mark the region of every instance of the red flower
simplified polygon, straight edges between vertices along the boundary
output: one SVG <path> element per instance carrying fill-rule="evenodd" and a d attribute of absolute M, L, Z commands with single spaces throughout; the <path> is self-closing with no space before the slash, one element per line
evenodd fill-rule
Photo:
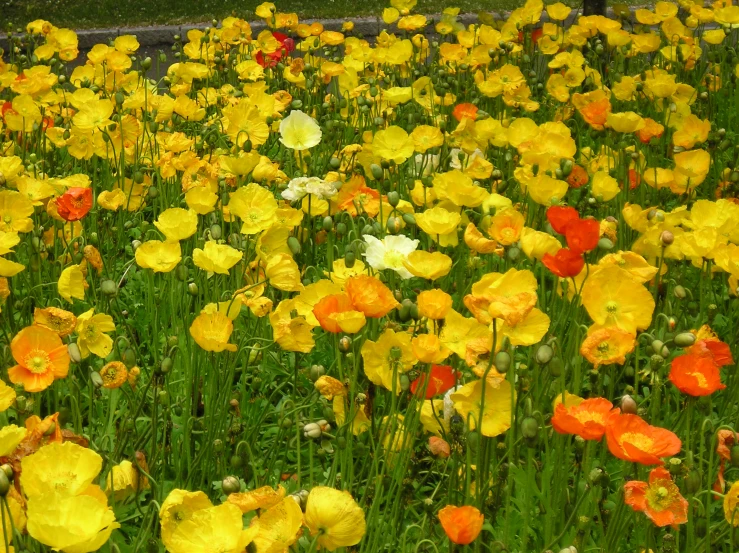
<path fill-rule="evenodd" d="M 571 207 L 553 206 L 547 209 L 546 216 L 553 229 L 559 234 L 565 234 L 568 225 L 574 221 L 579 220 L 579 215 L 576 209 Z"/>
<path fill-rule="evenodd" d="M 469 103 L 462 103 L 455 107 L 452 114 L 454 118 L 458 121 L 460 121 L 464 118 L 475 119 L 478 111 L 478 107 L 473 104 Z"/>
<path fill-rule="evenodd" d="M 91 188 L 74 187 L 68 189 L 65 193 L 56 200 L 58 213 L 65 221 L 77 221 L 83 218 L 89 211 L 93 204 L 93 194 Z"/>
<path fill-rule="evenodd" d="M 695 342 L 688 351 L 690 353 L 710 357 L 718 367 L 734 364 L 734 361 L 729 347 L 726 343 L 713 339 L 702 339 Z"/>
<path fill-rule="evenodd" d="M 712 357 L 699 355 L 694 353 L 689 353 L 675 358 L 672 362 L 669 377 L 670 381 L 683 393 L 693 396 L 706 396 L 727 387 L 721 382 L 720 371 Z"/>
<path fill-rule="evenodd" d="M 580 274 L 584 266 L 584 260 L 582 255 L 566 248 L 562 248 L 553 256 L 547 252 L 541 260 L 547 268 L 558 277 L 563 278 L 573 277 Z"/>
<path fill-rule="evenodd" d="M 293 39 L 279 32 L 273 32 L 272 34 L 280 43 L 280 47 L 275 52 L 264 55 L 261 50 L 257 52 L 255 59 L 260 66 L 265 67 L 274 67 L 286 56 L 294 50 L 295 46 Z"/>
<path fill-rule="evenodd" d="M 666 469 L 659 467 L 650 471 L 649 482 L 635 481 L 628 481 L 624 487 L 624 502 L 635 510 L 643 512 L 657 526 L 662 527 L 687 523 L 687 516 L 688 502 L 680 493 L 679 489 Z"/>
<path fill-rule="evenodd" d="M 589 177 L 587 171 L 582 167 L 578 165 L 574 165 L 570 174 L 567 178 L 567 181 L 571 188 L 579 188 L 585 185 L 589 182 Z"/>
<path fill-rule="evenodd" d="M 596 248 L 600 237 L 600 225 L 598 221 L 594 219 L 579 219 L 567 225 L 565 234 L 568 246 L 572 250 L 577 253 L 582 253 L 590 251 Z"/>
<path fill-rule="evenodd" d="M 429 383 L 426 388 L 425 399 L 430 399 L 437 395 L 445 393 L 455 385 L 458 374 L 451 366 L 443 365 L 432 365 L 429 375 Z M 421 392 L 425 384 L 426 374 L 422 374 L 410 384 L 410 389 L 412 393 Z"/>

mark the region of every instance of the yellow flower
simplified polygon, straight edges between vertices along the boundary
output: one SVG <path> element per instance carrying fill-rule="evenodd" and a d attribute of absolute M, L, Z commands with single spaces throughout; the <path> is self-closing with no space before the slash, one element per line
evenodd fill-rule
<path fill-rule="evenodd" d="M 169 208 L 161 213 L 154 223 L 157 229 L 165 235 L 167 241 L 179 241 L 191 237 L 197 230 L 198 221 L 196 212 L 192 210 L 187 210 L 180 208 Z"/>
<path fill-rule="evenodd" d="M 151 269 L 155 272 L 170 272 L 178 265 L 181 260 L 181 248 L 179 242 L 175 241 L 168 241 L 150 240 L 138 246 L 136 250 L 135 255 L 136 263 L 142 268 L 147 269 Z"/>
<path fill-rule="evenodd" d="M 328 550 L 333 551 L 340 547 L 355 545 L 362 539 L 366 530 L 365 516 L 363 511 L 348 492 L 321 486 L 316 486 L 311 491 L 308 497 L 304 518 L 305 523 L 312 535 L 319 535 L 318 544 Z"/>
<path fill-rule="evenodd" d="M 115 514 L 107 505 L 104 494 L 89 494 L 67 496 L 54 491 L 48 491 L 41 495 L 30 498 L 27 505 L 27 528 L 29 535 L 43 544 L 66 553 L 89 553 L 98 549 L 109 539 L 112 531 L 120 526 L 115 520 Z"/>
<path fill-rule="evenodd" d="M 521 233 L 519 242 L 522 250 L 527 257 L 541 261 L 545 254 L 555 255 L 563 245 L 553 236 L 544 232 L 535 230 L 526 226 Z"/>
<path fill-rule="evenodd" d="M 80 315 L 77 320 L 76 332 L 78 336 L 77 343 L 83 358 L 87 357 L 92 353 L 104 359 L 112 350 L 113 340 L 106 333 L 115 331 L 115 326 L 112 317 L 106 314 L 94 314 L 94 308 Z"/>
<path fill-rule="evenodd" d="M 194 511 L 187 521 L 180 523 L 172 533 L 166 538 L 162 534 L 162 540 L 167 550 L 171 553 L 209 553 L 215 551 L 222 553 L 242 553 L 251 542 L 258 531 L 258 524 L 244 530 L 241 510 L 235 505 L 227 502 L 217 506 L 212 506 Z"/>
<path fill-rule="evenodd" d="M 637 330 L 644 330 L 650 326 L 655 303 L 651 293 L 643 286 L 637 283 L 631 276 L 629 272 L 615 265 L 607 265 L 588 278 L 582 288 L 582 303 L 595 323 L 601 326 L 615 326 L 628 333 L 635 334 Z"/>
<path fill-rule="evenodd" d="M 628 112 L 614 113 L 609 113 L 607 116 L 606 125 L 615 131 L 621 133 L 633 133 L 645 127 L 645 120 L 638 114 L 632 111 L 626 111 Z"/>
<path fill-rule="evenodd" d="M 540 172 L 539 174 L 528 181 L 525 186 L 531 198 L 538 204 L 548 206 L 554 204 L 565 195 L 569 187 L 567 182 L 556 179 Z"/>
<path fill-rule="evenodd" d="M 180 489 L 173 489 L 167 496 L 162 504 L 159 512 L 162 540 L 165 544 L 171 541 L 173 535 L 178 529 L 180 525 L 188 523 L 193 517 L 194 513 L 201 510 L 207 509 L 213 506 L 206 494 L 200 491 L 192 492 Z"/>
<path fill-rule="evenodd" d="M 441 246 L 457 245 L 458 241 L 457 231 L 457 227 L 461 221 L 461 217 L 459 213 L 449 211 L 440 206 L 436 206 L 415 215 L 415 219 L 418 227 L 428 234 L 434 242 L 438 241 Z"/>
<path fill-rule="evenodd" d="M 0 231 L 10 232 L 14 231 L 24 233 L 32 231 L 34 227 L 34 223 L 30 218 L 34 211 L 32 201 L 19 192 L 12 190 L 2 190 L 0 193 Z"/>
<path fill-rule="evenodd" d="M 219 196 L 207 186 L 196 186 L 187 191 L 185 195 L 185 200 L 189 208 L 196 213 L 200 215 L 204 215 L 213 212 Z M 98 203 L 101 201 L 98 198 Z"/>
<path fill-rule="evenodd" d="M 15 450 L 18 445 L 25 437 L 27 433 L 26 428 L 15 426 L 17 425 L 11 424 L 0 429 L 0 457 L 4 457 L 10 455 Z"/>
<path fill-rule="evenodd" d="M 269 191 L 255 183 L 242 187 L 230 194 L 230 200 L 228 206 L 231 213 L 238 216 L 243 222 L 241 233 L 250 235 L 256 234 L 268 228 L 273 224 L 278 207 L 277 203 L 274 197 Z"/>
<path fill-rule="evenodd" d="M 12 406 L 16 399 L 16 393 L 14 389 L 6 384 L 4 381 L 0 380 L 0 412 L 4 412 L 11 406 Z"/>
<path fill-rule="evenodd" d="M 224 244 L 219 244 L 214 241 L 205 242 L 204 249 L 197 248 L 193 250 L 193 260 L 196 266 L 206 271 L 222 274 L 228 274 L 230 269 L 242 259 L 243 253 L 228 245 Z"/>
<path fill-rule="evenodd" d="M 301 151 L 309 149 L 319 144 L 321 140 L 322 134 L 321 128 L 313 118 L 299 110 L 293 110 L 286 118 L 281 121 L 279 129 L 280 135 L 280 142 L 287 147 L 297 151 Z"/>
<path fill-rule="evenodd" d="M 75 496 L 84 493 L 100 472 L 102 465 L 102 458 L 94 451 L 71 442 L 53 442 L 40 448 L 37 452 L 22 459 L 21 464 L 23 475 L 21 482 L 24 494 L 30 499 L 37 498 L 51 491 L 64 496 Z"/>
<path fill-rule="evenodd" d="M 735 481 L 724 497 L 723 506 L 726 521 L 733 526 L 739 527 L 739 481 Z"/>
<path fill-rule="evenodd" d="M 508 208 L 496 213 L 492 219 L 488 230 L 488 234 L 499 243 L 503 245 L 510 245 L 518 241 L 525 222 L 523 215 L 513 208 Z"/>
<path fill-rule="evenodd" d="M 393 161 L 397 164 L 400 164 L 407 160 L 414 152 L 414 142 L 405 130 L 397 126 L 391 126 L 386 129 L 379 131 L 374 135 L 372 143 L 372 153 L 386 161 Z"/>
<path fill-rule="evenodd" d="M 79 265 L 72 265 L 63 270 L 57 284 L 58 294 L 71 304 L 74 298 L 84 300 L 85 296 L 85 277 Z"/>
<path fill-rule="evenodd" d="M 301 291 L 303 287 L 300 277 L 300 269 L 291 256 L 283 253 L 278 253 L 269 259 L 265 268 L 265 274 L 271 286 L 280 290 L 287 291 Z"/>
<path fill-rule="evenodd" d="M 237 345 L 228 343 L 233 330 L 233 323 L 229 317 L 220 311 L 215 311 L 211 313 L 201 312 L 194 320 L 189 330 L 191 335 L 198 345 L 206 351 L 219 352 L 226 350 L 233 352 L 237 350 Z"/>
<path fill-rule="evenodd" d="M 401 392 L 399 380 L 400 374 L 408 371 L 417 363 L 411 344 L 411 335 L 405 332 L 397 333 L 390 329 L 386 329 L 380 336 L 377 341 L 368 340 L 362 345 L 361 352 L 364 363 L 364 369 L 367 376 L 374 384 L 383 386 L 389 390 L 394 390 L 396 394 Z M 395 382 L 392 380 L 395 375 Z"/>
<path fill-rule="evenodd" d="M 483 392 L 483 380 L 477 380 L 466 384 L 454 392 L 450 396 L 456 410 L 465 420 L 469 419 L 471 430 L 480 427 L 483 435 L 489 437 L 495 437 L 510 429 L 512 392 L 509 382 L 505 380 L 500 381 L 498 387 L 493 386 L 489 380 L 485 381 L 484 390 L 485 399 L 483 412 L 481 413 Z"/>
<path fill-rule="evenodd" d="M 254 538 L 257 551 L 261 553 L 282 553 L 297 541 L 303 520 L 303 512 L 294 498 L 290 496 L 269 508 L 258 517 L 258 532 Z"/>
<path fill-rule="evenodd" d="M 243 513 L 247 513 L 259 509 L 267 509 L 281 502 L 286 493 L 285 487 L 279 486 L 275 489 L 270 486 L 264 486 L 254 490 L 243 492 L 233 493 L 229 495 L 227 501 L 238 506 Z"/>
<path fill-rule="evenodd" d="M 609 201 L 618 195 L 621 190 L 617 180 L 609 175 L 606 171 L 598 171 L 592 176 L 591 188 L 591 192 L 594 197 L 602 201 Z"/>
<path fill-rule="evenodd" d="M 420 125 L 415 127 L 410 136 L 414 146 L 414 151 L 421 153 L 425 153 L 428 149 L 440 146 L 444 143 L 444 137 L 442 132 L 436 127 L 428 125 Z"/>
<path fill-rule="evenodd" d="M 312 333 L 313 326 L 302 316 L 292 317 L 292 311 L 296 309 L 296 304 L 294 300 L 281 301 L 279 305 L 269 316 L 270 323 L 273 329 L 273 339 L 283 350 L 307 353 L 311 351 L 315 345 Z"/>

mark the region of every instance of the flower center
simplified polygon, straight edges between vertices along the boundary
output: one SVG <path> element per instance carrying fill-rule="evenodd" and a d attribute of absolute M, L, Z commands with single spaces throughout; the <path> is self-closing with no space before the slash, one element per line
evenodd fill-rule
<path fill-rule="evenodd" d="M 606 310 L 609 314 L 613 314 L 617 312 L 618 308 L 618 304 L 614 301 L 610 301 L 606 303 Z"/>
<path fill-rule="evenodd" d="M 631 432 L 627 432 L 622 435 L 622 443 L 628 442 L 629 443 L 638 449 L 642 451 L 650 451 L 654 442 L 654 440 L 644 434 Z"/>
<path fill-rule="evenodd" d="M 47 353 L 42 350 L 32 350 L 26 358 L 25 363 L 26 368 L 34 374 L 42 374 L 46 372 L 48 367 L 51 363 Z"/>

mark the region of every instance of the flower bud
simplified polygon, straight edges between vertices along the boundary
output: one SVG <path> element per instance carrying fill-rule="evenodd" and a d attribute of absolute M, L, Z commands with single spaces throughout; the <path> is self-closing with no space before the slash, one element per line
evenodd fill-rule
<path fill-rule="evenodd" d="M 118 288 L 116 284 L 113 280 L 106 279 L 101 282 L 100 287 L 103 294 L 109 297 L 113 297 L 117 296 Z"/>
<path fill-rule="evenodd" d="M 348 336 L 343 336 L 339 341 L 339 349 L 342 353 L 346 353 L 350 351 L 352 346 L 352 339 Z"/>
<path fill-rule="evenodd" d="M 383 175 L 384 173 L 382 167 L 376 164 L 371 164 L 370 166 L 370 170 L 374 179 L 379 180 L 383 179 Z"/>
<path fill-rule="evenodd" d="M 667 230 L 666 230 L 661 233 L 660 238 L 661 243 L 666 247 L 672 245 L 674 241 L 674 235 L 671 231 Z"/>
<path fill-rule="evenodd" d="M 505 373 L 509 370 L 511 362 L 511 355 L 504 351 L 502 351 L 497 353 L 494 360 L 494 364 L 497 371 L 501 373 Z"/>
<path fill-rule="evenodd" d="M 234 493 L 239 493 L 241 486 L 238 478 L 234 476 L 226 476 L 222 481 L 222 490 L 225 495 L 230 495 Z"/>
<path fill-rule="evenodd" d="M 554 354 L 553 349 L 548 345 L 544 344 L 539 347 L 536 352 L 535 357 L 537 362 L 541 365 L 546 365 L 552 358 Z"/>
<path fill-rule="evenodd" d="M 309 374 L 312 381 L 316 381 L 325 374 L 325 368 L 321 365 L 314 364 L 310 368 Z"/>
<path fill-rule="evenodd" d="M 734 445 L 731 450 L 730 455 L 730 461 L 733 467 L 738 468 L 739 468 L 739 445 Z"/>
<path fill-rule="evenodd" d="M 7 476 L 4 471 L 0 471 L 0 496 L 5 497 L 10 489 L 10 482 Z"/>
<path fill-rule="evenodd" d="M 307 423 L 303 428 L 304 436 L 307 438 L 316 439 L 320 438 L 323 432 L 321 426 L 316 423 Z"/>
<path fill-rule="evenodd" d="M 72 362 L 79 363 L 82 359 L 81 354 L 79 348 L 76 343 L 70 343 L 67 347 L 69 356 Z"/>
<path fill-rule="evenodd" d="M 696 337 L 693 333 L 687 332 L 683 332 L 674 337 L 674 342 L 676 346 L 684 348 L 692 346 L 696 342 Z"/>
<path fill-rule="evenodd" d="M 620 404 L 621 409 L 624 414 L 637 414 L 637 405 L 635 400 L 631 396 L 627 394 L 622 397 Z"/>
<path fill-rule="evenodd" d="M 188 284 L 188 293 L 192 296 L 197 296 L 198 294 L 198 287 L 196 283 L 193 282 Z"/>
<path fill-rule="evenodd" d="M 539 424 L 537 420 L 533 417 L 525 417 L 521 423 L 521 428 L 522 436 L 527 439 L 532 439 L 537 437 L 539 430 Z"/>

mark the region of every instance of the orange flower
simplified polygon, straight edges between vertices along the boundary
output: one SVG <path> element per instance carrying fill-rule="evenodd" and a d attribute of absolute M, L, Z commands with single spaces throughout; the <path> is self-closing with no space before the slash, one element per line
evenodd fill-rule
<path fill-rule="evenodd" d="M 128 379 L 128 371 L 126 367 L 122 362 L 117 361 L 113 361 L 106 364 L 100 371 L 100 375 L 103 381 L 103 387 L 107 389 L 113 389 L 118 388 L 124 384 Z"/>
<path fill-rule="evenodd" d="M 729 346 L 725 343 L 716 339 L 699 339 L 687 351 L 691 354 L 696 354 L 701 356 L 710 357 L 718 367 L 734 364 L 734 361 Z"/>
<path fill-rule="evenodd" d="M 477 508 L 470 506 L 456 507 L 458 506 L 448 505 L 441 510 L 438 514 L 439 519 L 444 530 L 450 540 L 455 544 L 466 545 L 475 540 L 481 531 L 484 521 L 484 517 Z"/>
<path fill-rule="evenodd" d="M 77 221 L 83 218 L 89 211 L 93 204 L 93 196 L 91 188 L 74 187 L 68 189 L 65 193 L 56 200 L 57 210 L 58 214 L 66 221 Z"/>
<path fill-rule="evenodd" d="M 718 444 L 716 450 L 717 453 L 721 459 L 718 472 L 717 479 L 713 486 L 714 490 L 720 493 L 724 493 L 725 489 L 725 483 L 724 474 L 726 461 L 731 461 L 731 448 L 739 443 L 739 434 L 727 429 L 722 429 L 717 432 Z"/>
<path fill-rule="evenodd" d="M 420 293 L 417 298 L 417 302 L 420 314 L 425 317 L 435 320 L 444 319 L 448 313 L 452 306 L 452 299 L 450 295 L 443 291 L 438 289 L 427 290 Z"/>
<path fill-rule="evenodd" d="M 664 126 L 650 118 L 643 118 L 645 126 L 637 131 L 637 136 L 642 143 L 647 144 L 654 138 L 658 138 L 661 137 L 664 131 Z"/>
<path fill-rule="evenodd" d="M 463 103 L 456 106 L 453 111 L 452 115 L 457 121 L 461 121 L 464 118 L 475 120 L 478 111 L 478 107 L 473 104 L 469 103 Z"/>
<path fill-rule="evenodd" d="M 650 471 L 649 482 L 635 481 L 628 481 L 624 487 L 624 500 L 627 505 L 631 506 L 633 510 L 642 512 L 659 527 L 682 524 L 687 523 L 687 514 L 688 502 L 680 493 L 679 489 L 673 481 L 669 472 L 661 466 Z"/>
<path fill-rule="evenodd" d="M 348 332 L 355 332 L 363 326 L 365 321 L 364 315 L 354 310 L 350 297 L 346 293 L 330 294 L 324 297 L 315 305 L 312 311 L 319 323 L 323 329 L 333 333 Z M 352 314 L 357 317 L 351 317 Z"/>
<path fill-rule="evenodd" d="M 67 348 L 63 344 L 58 334 L 42 326 L 32 325 L 21 330 L 13 339 L 11 343 L 11 352 L 18 365 L 9 369 L 8 374 L 11 381 L 15 384 L 23 384 L 25 391 L 30 392 L 37 392 L 46 389 L 57 378 L 63 378 L 67 376 L 70 360 Z"/>
<path fill-rule="evenodd" d="M 609 114 L 611 111 L 611 104 L 608 98 L 601 98 L 601 99 L 588 104 L 582 107 L 578 110 L 585 121 L 592 127 L 597 130 L 603 130 L 605 124 Z"/>
<path fill-rule="evenodd" d="M 75 315 L 68 311 L 53 307 L 48 307 L 43 309 L 37 308 L 34 309 L 34 324 L 50 329 L 55 332 L 62 338 L 73 333 L 77 325 L 77 319 Z"/>
<path fill-rule="evenodd" d="M 693 396 L 706 396 L 727 387 L 721 382 L 720 371 L 712 357 L 702 357 L 697 354 L 689 353 L 676 357 L 672 362 L 669 377 L 670 381 L 683 393 Z"/>
<path fill-rule="evenodd" d="M 570 174 L 567 178 L 567 181 L 571 188 L 579 188 L 585 185 L 589 182 L 589 177 L 587 171 L 582 167 L 578 165 L 574 165 Z"/>
<path fill-rule="evenodd" d="M 552 206 L 547 209 L 546 216 L 548 221 L 556 233 L 564 235 L 565 234 L 568 226 L 572 223 L 579 220 L 579 215 L 576 209 L 572 207 Z"/>
<path fill-rule="evenodd" d="M 542 263 L 553 273 L 560 278 L 565 278 L 574 277 L 580 274 L 584 266 L 584 260 L 583 255 L 566 248 L 561 248 L 553 257 L 549 252 L 545 253 L 542 259 Z"/>
<path fill-rule="evenodd" d="M 366 317 L 375 318 L 380 318 L 386 315 L 393 309 L 399 305 L 389 288 L 376 278 L 368 275 L 358 275 L 347 280 L 345 284 L 345 289 L 355 310 L 362 312 Z"/>
<path fill-rule="evenodd" d="M 426 388 L 425 399 L 430 399 L 439 394 L 443 394 L 453 387 L 461 374 L 453 370 L 451 366 L 445 365 L 432 365 L 429 375 L 429 383 Z M 410 384 L 410 391 L 415 394 L 418 390 L 419 394 L 424 386 L 427 374 L 422 374 Z"/>
<path fill-rule="evenodd" d="M 552 421 L 553 428 L 560 434 L 570 434 L 577 435 L 586 440 L 601 440 L 606 430 L 606 423 L 610 414 L 619 411 L 614 409 L 611 402 L 603 398 L 594 398 L 585 400 L 557 404 Z"/>
<path fill-rule="evenodd" d="M 651 426 L 639 416 L 629 414 L 623 415 L 616 411 L 609 416 L 606 426 L 606 435 L 608 448 L 614 456 L 621 459 L 646 465 L 664 464 L 660 458 L 677 454 L 681 448 L 681 441 L 676 435 L 667 429 Z"/>

